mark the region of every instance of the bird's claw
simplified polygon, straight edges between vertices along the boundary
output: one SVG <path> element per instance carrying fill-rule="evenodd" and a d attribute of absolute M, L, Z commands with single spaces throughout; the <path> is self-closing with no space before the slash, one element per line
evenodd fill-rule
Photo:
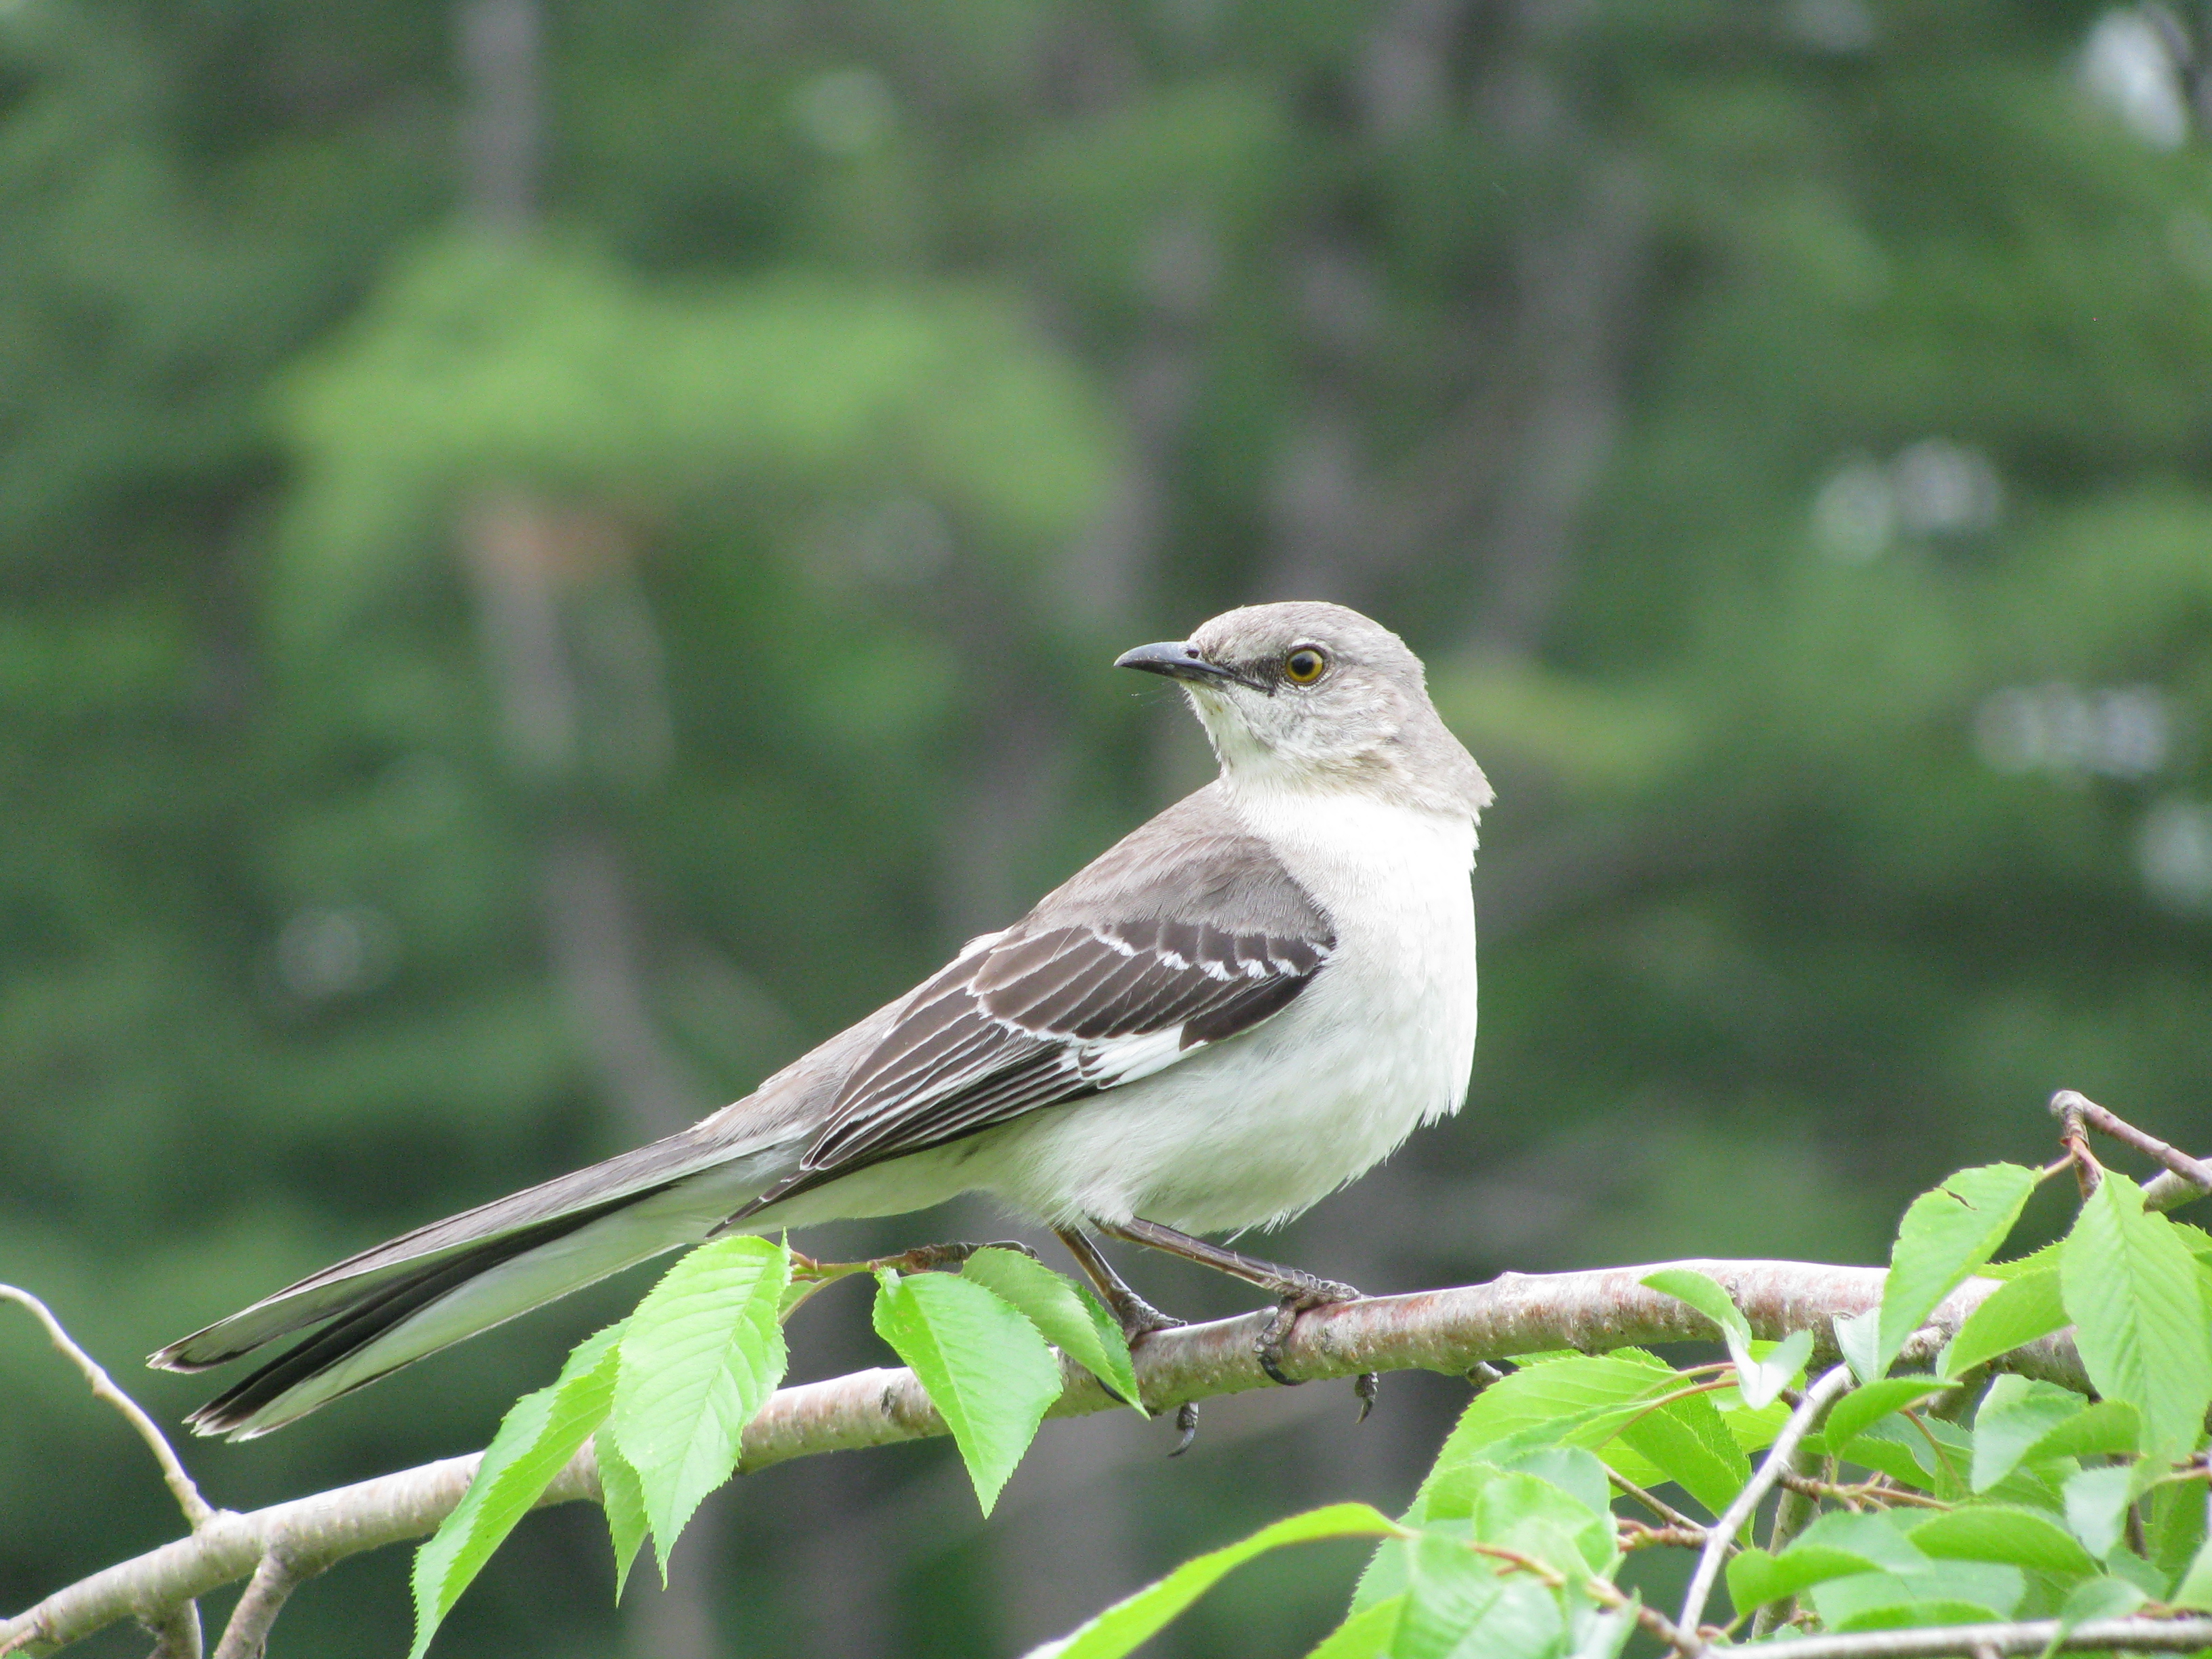
<path fill-rule="evenodd" d="M 1360 1373 L 1354 1382 L 1354 1392 L 1360 1403 L 1356 1422 L 1364 1423 L 1371 1413 L 1379 1394 L 1379 1373 L 1372 1371 Z"/>
<path fill-rule="evenodd" d="M 1362 1294 L 1354 1287 L 1334 1281 L 1310 1279 L 1287 1288 L 1271 1318 L 1255 1340 L 1255 1352 L 1258 1364 L 1269 1378 L 1282 1387 L 1297 1386 L 1302 1380 L 1291 1377 L 1282 1370 L 1283 1346 L 1302 1314 L 1315 1308 L 1358 1300 Z"/>
<path fill-rule="evenodd" d="M 1182 1455 L 1194 1443 L 1198 1430 L 1199 1419 L 1198 1409 L 1194 1402 L 1184 1402 L 1176 1410 L 1175 1422 L 1180 1436 L 1177 1443 L 1168 1455 L 1170 1458 Z"/>

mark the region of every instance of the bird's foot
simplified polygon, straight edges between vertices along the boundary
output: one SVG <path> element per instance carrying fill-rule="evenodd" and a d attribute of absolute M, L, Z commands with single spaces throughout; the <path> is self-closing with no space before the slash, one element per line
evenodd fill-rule
<path fill-rule="evenodd" d="M 1109 1309 L 1120 1326 L 1125 1342 L 1133 1350 L 1145 1338 L 1160 1331 L 1186 1327 L 1188 1322 L 1159 1311 L 1125 1285 L 1106 1298 Z"/>
<path fill-rule="evenodd" d="M 1283 1347 L 1301 1315 L 1312 1309 L 1359 1300 L 1362 1293 L 1352 1286 L 1304 1274 L 1285 1273 L 1278 1285 L 1268 1287 L 1276 1289 L 1280 1298 L 1276 1311 L 1255 1341 L 1255 1354 L 1262 1370 L 1272 1380 L 1283 1386 L 1297 1386 L 1301 1380 L 1291 1377 L 1282 1370 Z"/>
<path fill-rule="evenodd" d="M 1178 1443 L 1168 1455 L 1170 1458 L 1180 1456 L 1188 1450 L 1194 1442 L 1199 1425 L 1198 1407 L 1194 1402 L 1185 1402 L 1177 1408 L 1175 1420 L 1179 1434 Z"/>
<path fill-rule="evenodd" d="M 1379 1372 L 1369 1371 L 1359 1374 L 1354 1382 L 1354 1392 L 1360 1403 L 1356 1422 L 1364 1423 L 1371 1413 L 1379 1394 Z"/>

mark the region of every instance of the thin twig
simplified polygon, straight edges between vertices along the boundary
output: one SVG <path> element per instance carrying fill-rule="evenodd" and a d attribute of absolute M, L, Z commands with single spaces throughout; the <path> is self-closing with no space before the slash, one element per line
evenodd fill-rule
<path fill-rule="evenodd" d="M 2051 1102 L 2051 1110 L 2061 1119 L 2060 1144 L 2075 1170 L 2080 1197 L 2086 1203 L 2099 1186 L 2102 1170 L 2087 1145 L 2084 1114 L 2076 1103 L 2081 1097 L 2069 1091 L 2063 1091 Z"/>
<path fill-rule="evenodd" d="M 1625 1552 L 1658 1547 L 1674 1546 L 1700 1549 L 1708 1540 L 1708 1529 L 1701 1526 L 1683 1527 L 1670 1525 L 1654 1527 L 1632 1518 L 1626 1518 L 1617 1522 L 1619 1547 Z"/>
<path fill-rule="evenodd" d="M 2199 1194 L 2212 1193 L 2212 1164 L 2195 1158 L 2142 1130 L 2075 1091 L 2061 1090 L 2053 1096 L 2049 1109 L 2063 1121 L 2071 1119 L 2151 1157 L 2193 1187 Z"/>
<path fill-rule="evenodd" d="M 1826 1498 L 1853 1504 L 1863 1502 L 1923 1508 L 1948 1512 L 1955 1506 L 1931 1497 L 1876 1480 L 1852 1484 L 1842 1484 L 1802 1476 L 1792 1470 L 1786 1470 L 1778 1476 L 1778 1483 L 1789 1492 L 1813 1499 Z M 1770 1545 L 1770 1551 L 1779 1553 L 1780 1545 Z"/>
<path fill-rule="evenodd" d="M 298 1571 L 281 1547 L 272 1547 L 264 1553 L 251 1581 L 237 1603 L 215 1650 L 214 1659 L 262 1659 L 273 1624 L 293 1590 L 310 1574 Z"/>
<path fill-rule="evenodd" d="M 1696 1631 L 1723 1559 L 1726 1546 L 1749 1520 L 1795 1455 L 1797 1449 L 1828 1405 L 1853 1384 L 1849 1367 L 1838 1364 L 1806 1390 L 1805 1397 L 1776 1438 L 1759 1469 L 1716 1522 L 1697 1565 L 1676 1624 L 1684 1631 Z"/>
<path fill-rule="evenodd" d="M 104 1369 L 70 1337 L 58 1318 L 40 1298 L 15 1286 L 0 1283 L 0 1300 L 11 1301 L 28 1310 L 41 1324 L 52 1345 L 75 1363 L 87 1380 L 94 1396 L 118 1410 L 152 1452 L 190 1528 L 197 1533 L 217 1513 L 204 1498 L 159 1428 L 139 1406 L 114 1383 Z"/>
<path fill-rule="evenodd" d="M 1609 1482 L 1624 1494 L 1642 1505 L 1667 1526 L 1695 1529 L 1702 1533 L 1705 1528 L 1692 1517 L 1669 1505 L 1656 1495 L 1629 1480 L 1608 1466 L 1606 1470 Z"/>

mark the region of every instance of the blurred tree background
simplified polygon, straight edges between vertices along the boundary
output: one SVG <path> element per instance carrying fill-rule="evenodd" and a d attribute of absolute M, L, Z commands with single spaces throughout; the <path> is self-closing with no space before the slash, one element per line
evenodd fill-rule
<path fill-rule="evenodd" d="M 1338 598 L 1404 632 L 1499 792 L 1479 872 L 1486 1025 L 1468 1109 L 1267 1248 L 1374 1291 L 1689 1252 L 1869 1260 L 1906 1194 L 1961 1163 L 2045 1149 L 2048 1091 L 2070 1085 L 2197 1151 L 2212 1127 L 2212 195 L 2203 40 L 2168 12 L 2025 0 L 459 0 L 0 1 L 0 1276 L 37 1291 L 169 1422 L 206 1390 L 131 1358 L 339 1254 L 687 1121 L 891 994 L 1206 774 L 1173 695 L 1109 670 L 1115 652 L 1254 599 Z M 1190 1457 L 1126 1415 L 1050 1428 L 987 1525 L 941 1444 L 784 1466 L 726 1492 L 677 1556 L 678 1583 L 615 1608 L 596 1516 L 555 1511 L 526 1525 L 441 1635 L 447 1654 L 1006 1655 L 1054 1632 L 1194 1549 L 1324 1498 L 1400 1503 L 1464 1388 L 1400 1377 L 1364 1428 L 1334 1388 L 1218 1401 Z M 10 1607 L 177 1529 L 148 1460 L 21 1320 L 0 1324 L 0 1606 Z M 213 1499 L 243 1508 L 473 1447 L 635 1277 L 440 1358 L 267 1442 L 190 1450 Z M 1235 1580 L 1162 1641 L 1164 1654 L 1275 1655 L 1325 1628 L 1357 1565 L 1350 1550 Z M 297 1598 L 277 1642 L 297 1655 L 402 1651 L 405 1558 L 353 1562 Z M 859 1297 L 812 1307 L 794 1334 L 801 1376 L 881 1362 Z M 982 1212 L 904 1219 L 809 1248 L 1003 1234 Z M 1186 1314 L 1234 1310 L 1234 1287 L 1146 1261 L 1139 1282 Z"/>

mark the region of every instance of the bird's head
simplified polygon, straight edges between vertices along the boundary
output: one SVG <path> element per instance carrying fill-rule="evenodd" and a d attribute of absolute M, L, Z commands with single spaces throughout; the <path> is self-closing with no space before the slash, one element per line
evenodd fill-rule
<path fill-rule="evenodd" d="M 1438 810 L 1475 815 L 1492 796 L 1480 768 L 1439 719 L 1427 695 L 1422 663 L 1394 633 L 1348 608 L 1315 601 L 1246 606 L 1216 616 L 1183 641 L 1141 646 L 1120 656 L 1115 665 L 1162 675 L 1181 683 L 1234 787 L 1358 788 Z"/>

